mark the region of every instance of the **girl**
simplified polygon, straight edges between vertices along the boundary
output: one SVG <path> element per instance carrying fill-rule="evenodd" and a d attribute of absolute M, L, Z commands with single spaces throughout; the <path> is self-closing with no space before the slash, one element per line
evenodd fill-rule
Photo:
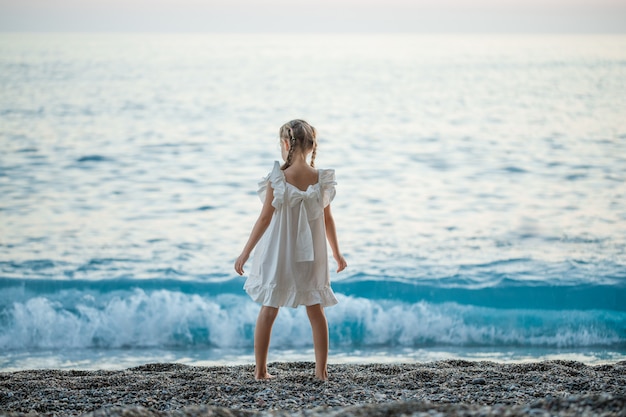
<path fill-rule="evenodd" d="M 282 157 L 285 162 L 281 167 L 276 160 L 272 171 L 259 185 L 258 193 L 264 205 L 246 244 L 234 267 L 239 276 L 244 273 L 243 267 L 253 249 L 257 244 L 251 272 L 243 287 L 253 300 L 262 304 L 257 321 L 254 336 L 255 360 L 255 378 L 262 381 L 274 377 L 267 372 L 267 357 L 273 323 L 281 306 L 295 307 L 305 304 L 312 329 L 316 363 L 315 376 L 321 380 L 327 380 L 328 327 L 323 308 L 338 303 L 330 286 L 326 239 L 327 238 L 338 266 L 337 272 L 344 270 L 347 264 L 339 249 L 334 220 L 331 212 L 330 203 L 335 195 L 335 177 L 334 170 L 313 169 L 317 145 L 315 129 L 305 121 L 297 119 L 284 124 L 279 131 Z M 310 153 L 310 167 L 306 159 Z"/>

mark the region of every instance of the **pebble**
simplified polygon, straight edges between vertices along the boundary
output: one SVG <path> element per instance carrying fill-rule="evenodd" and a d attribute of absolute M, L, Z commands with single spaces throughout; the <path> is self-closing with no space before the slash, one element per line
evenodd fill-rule
<path fill-rule="evenodd" d="M 270 372 L 277 376 L 275 380 L 259 382 L 253 379 L 253 366 L 193 367 L 176 364 L 150 364 L 123 371 L 26 371 L 0 374 L 0 417 L 69 416 L 100 417 L 300 417 L 433 416 L 549 416 L 566 417 L 579 415 L 626 416 L 626 361 L 595 367 L 571 361 L 550 361 L 516 364 L 502 364 L 453 360 L 413 364 L 329 365 L 329 382 L 319 384 L 314 378 L 314 363 L 270 363 Z"/>

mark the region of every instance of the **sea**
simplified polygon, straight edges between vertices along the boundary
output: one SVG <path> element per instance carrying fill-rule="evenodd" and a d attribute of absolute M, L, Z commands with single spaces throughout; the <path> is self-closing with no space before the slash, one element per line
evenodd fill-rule
<path fill-rule="evenodd" d="M 203 366 L 254 364 L 253 333 L 259 307 L 242 291 L 244 280 L 232 268 L 261 209 L 256 186 L 280 157 L 278 127 L 293 118 L 304 118 L 319 130 L 316 166 L 336 169 L 337 195 L 332 204 L 339 241 L 349 267 L 339 274 L 330 255 L 331 281 L 340 303 L 326 309 L 330 336 L 330 363 L 406 363 L 452 359 L 515 362 L 560 359 L 596 364 L 626 360 L 626 35 L 569 34 L 369 34 L 65 33 L 0 33 L 0 371 L 31 369 L 121 369 L 153 362 L 172 362 Z M 273 330 L 269 361 L 314 361 L 311 332 L 304 308 L 281 308 Z"/>

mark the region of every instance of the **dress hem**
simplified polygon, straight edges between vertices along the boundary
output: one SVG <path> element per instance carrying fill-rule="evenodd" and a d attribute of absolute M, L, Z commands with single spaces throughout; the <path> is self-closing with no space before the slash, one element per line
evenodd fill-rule
<path fill-rule="evenodd" d="M 276 307 L 287 307 L 296 308 L 301 305 L 308 306 L 319 304 L 323 307 L 328 307 L 337 304 L 338 302 L 331 288 L 327 287 L 321 289 L 317 289 L 302 291 L 296 291 L 290 290 L 280 291 L 275 288 L 262 286 L 256 286 L 252 287 L 244 286 L 244 290 L 252 299 L 252 300 L 265 306 Z"/>

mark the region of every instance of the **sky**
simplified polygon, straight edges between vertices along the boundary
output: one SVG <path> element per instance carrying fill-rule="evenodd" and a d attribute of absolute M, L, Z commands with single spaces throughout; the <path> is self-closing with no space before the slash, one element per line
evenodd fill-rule
<path fill-rule="evenodd" d="M 129 32 L 378 32 L 572 32 L 626 33 L 626 0 L 358 0 L 110 0 L 0 0 L 0 31 L 31 31 L 74 32 L 80 31 Z"/>

